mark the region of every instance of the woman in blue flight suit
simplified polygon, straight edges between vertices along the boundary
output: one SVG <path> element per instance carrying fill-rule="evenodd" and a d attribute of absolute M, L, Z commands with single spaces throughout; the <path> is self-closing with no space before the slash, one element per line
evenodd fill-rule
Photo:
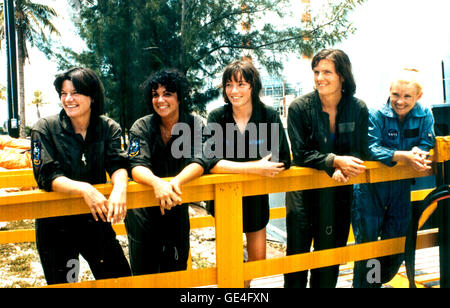
<path fill-rule="evenodd" d="M 60 97 L 63 109 L 60 114 L 41 119 L 36 123 L 31 132 L 33 169 L 35 178 L 40 189 L 59 192 L 81 194 L 86 204 L 91 209 L 91 214 L 76 215 L 36 219 L 36 243 L 46 279 L 48 284 L 76 282 L 78 274 L 78 258 L 80 254 L 86 259 L 95 278 L 100 279 L 132 275 L 129 265 L 110 222 L 117 222 L 125 218 L 126 210 L 126 190 L 128 181 L 126 152 L 121 149 L 121 128 L 116 122 L 102 115 L 104 99 L 103 85 L 98 77 L 92 70 L 85 68 L 74 68 L 58 76 L 55 80 L 54 85 Z M 107 200 L 93 185 L 107 182 L 106 171 L 110 175 L 113 185 L 113 191 Z"/>
<path fill-rule="evenodd" d="M 386 105 L 379 110 L 372 110 L 369 117 L 369 149 L 372 160 L 380 161 L 388 166 L 393 166 L 400 161 L 404 161 L 418 171 L 422 171 L 432 168 L 428 165 L 432 162 L 427 159 L 428 151 L 434 146 L 435 136 L 433 128 L 434 122 L 431 111 L 420 104 L 418 100 L 422 97 L 422 87 L 418 79 L 418 71 L 406 69 L 400 73 L 398 78 L 392 82 L 390 90 L 390 97 Z M 383 239 L 405 236 L 411 214 L 410 191 L 411 179 L 377 183 L 355 185 L 354 200 L 352 211 L 352 222 L 356 243 L 362 243 L 377 240 L 379 236 Z M 353 287 L 379 287 L 394 277 L 403 261 L 403 254 L 379 258 L 381 272 L 379 282 L 375 276 L 367 277 L 373 266 L 369 266 L 366 261 L 355 262 Z"/>

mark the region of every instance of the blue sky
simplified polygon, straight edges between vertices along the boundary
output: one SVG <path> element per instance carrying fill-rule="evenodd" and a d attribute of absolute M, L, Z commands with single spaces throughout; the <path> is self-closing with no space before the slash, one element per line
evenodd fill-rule
<path fill-rule="evenodd" d="M 421 70 L 425 81 L 423 102 L 428 105 L 442 102 L 442 86 L 440 66 L 441 60 L 450 56 L 450 0 L 368 0 L 365 4 L 354 11 L 350 17 L 357 29 L 356 33 L 352 35 L 344 42 L 334 47 L 342 49 L 350 56 L 357 85 L 357 96 L 373 107 L 385 102 L 389 88 L 389 77 L 396 69 L 407 66 L 413 66 Z M 39 51 L 31 50 L 30 55 L 30 64 L 26 64 L 26 100 L 31 101 L 34 90 L 39 89 L 44 93 L 45 99 L 51 103 L 40 111 L 43 116 L 58 112 L 58 98 L 52 86 L 53 79 L 56 72 L 56 64 L 49 61 Z M 56 25 L 61 30 L 63 43 L 75 49 L 81 48 L 83 44 L 74 33 L 74 27 L 70 23 L 66 1 L 40 0 L 55 6 L 57 11 L 64 19 L 57 20 Z M 299 81 L 303 84 L 304 93 L 312 89 L 312 74 L 308 61 L 301 61 L 293 56 L 287 64 L 285 74 L 288 80 Z M 1 70 L 0 83 L 6 84 L 6 64 L 4 50 L 0 55 L 0 66 L 5 68 Z M 27 106 L 27 124 L 31 125 L 37 120 L 35 106 Z M 6 106 L 0 106 L 0 124 L 7 118 L 7 111 Z M 292 0 L 297 2 L 301 0 Z"/>

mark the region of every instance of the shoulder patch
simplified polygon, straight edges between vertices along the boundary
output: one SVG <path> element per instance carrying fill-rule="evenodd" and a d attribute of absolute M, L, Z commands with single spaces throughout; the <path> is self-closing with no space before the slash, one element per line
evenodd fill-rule
<path fill-rule="evenodd" d="M 134 138 L 133 140 L 132 138 L 128 151 L 128 156 L 130 157 L 134 157 L 139 154 L 140 150 L 140 139 L 136 138 Z"/>
<path fill-rule="evenodd" d="M 33 140 L 32 143 L 32 157 L 33 165 L 36 166 L 40 166 L 41 164 L 41 152 L 42 148 L 41 143 L 39 140 Z"/>

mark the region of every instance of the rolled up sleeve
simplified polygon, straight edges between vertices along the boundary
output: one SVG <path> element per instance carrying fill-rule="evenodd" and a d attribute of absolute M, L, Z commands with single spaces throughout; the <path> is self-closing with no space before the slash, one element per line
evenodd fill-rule
<path fill-rule="evenodd" d="M 60 176 L 65 176 L 59 161 L 55 159 L 55 146 L 53 145 L 51 139 L 47 136 L 50 136 L 44 127 L 41 126 L 42 122 L 37 125 L 39 128 L 36 127 L 32 129 L 31 136 L 33 171 L 34 176 L 39 188 L 48 191 L 52 191 L 52 184 L 53 180 Z"/>
<path fill-rule="evenodd" d="M 122 150 L 121 139 L 121 130 L 120 125 L 110 119 L 108 127 L 109 126 L 106 142 L 106 162 L 105 166 L 106 170 L 111 177 L 113 173 L 120 169 L 127 169 L 128 165 L 127 156 L 126 151 Z"/>

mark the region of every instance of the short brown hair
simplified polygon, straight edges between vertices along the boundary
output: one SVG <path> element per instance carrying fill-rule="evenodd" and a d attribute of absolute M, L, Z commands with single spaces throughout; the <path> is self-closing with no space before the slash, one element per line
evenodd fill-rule
<path fill-rule="evenodd" d="M 246 59 L 244 60 L 236 60 L 227 65 L 224 71 L 222 78 L 222 94 L 224 99 L 227 104 L 231 104 L 226 94 L 226 84 L 233 79 L 238 80 L 238 78 L 242 78 L 251 85 L 252 93 L 252 104 L 262 103 L 259 96 L 262 89 L 262 84 L 260 75 L 258 71 L 251 61 Z"/>
<path fill-rule="evenodd" d="M 56 76 L 54 83 L 55 88 L 59 96 L 61 97 L 61 93 L 62 85 L 65 80 L 68 80 L 72 82 L 75 89 L 78 93 L 82 94 L 91 98 L 91 118 L 95 119 L 104 113 L 104 107 L 105 97 L 103 84 L 97 74 L 92 70 L 88 68 L 80 67 L 76 67 L 67 71 Z"/>
<path fill-rule="evenodd" d="M 333 61 L 335 65 L 336 73 L 344 79 L 342 86 L 342 91 L 344 96 L 353 96 L 356 91 L 356 86 L 352 72 L 352 68 L 350 60 L 347 54 L 341 50 L 337 49 L 323 49 L 313 57 L 311 65 L 313 70 L 317 66 L 320 61 L 325 59 Z"/>

